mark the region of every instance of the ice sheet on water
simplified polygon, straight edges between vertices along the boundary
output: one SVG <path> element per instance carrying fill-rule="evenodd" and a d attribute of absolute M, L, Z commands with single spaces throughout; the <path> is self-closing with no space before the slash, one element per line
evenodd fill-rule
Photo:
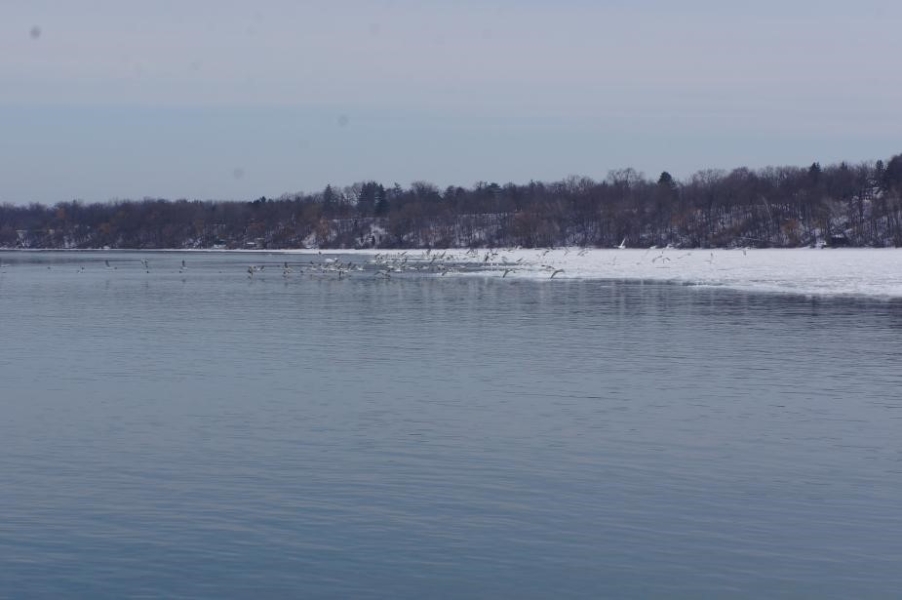
<path fill-rule="evenodd" d="M 441 260 L 480 268 L 463 270 L 455 276 L 492 276 L 512 278 L 555 279 L 609 279 L 666 281 L 693 285 L 725 287 L 752 291 L 777 292 L 810 295 L 849 295 L 888 298 L 902 298 L 902 249 L 677 249 L 667 248 L 637 249 L 597 249 L 558 248 L 554 249 L 501 249 L 472 251 L 460 250 L 407 251 L 409 261 L 430 261 L 436 253 L 446 253 Z M 375 255 L 375 251 L 348 252 Z"/>

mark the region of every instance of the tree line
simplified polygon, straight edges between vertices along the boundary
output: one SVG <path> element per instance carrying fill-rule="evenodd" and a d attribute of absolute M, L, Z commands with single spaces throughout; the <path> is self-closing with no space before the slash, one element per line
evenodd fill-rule
<path fill-rule="evenodd" d="M 625 240 L 627 246 L 726 247 L 795 247 L 816 244 L 862 246 L 902 246 L 902 157 L 902 153 L 884 161 L 822 165 L 701 170 L 681 182 L 665 171 L 652 179 L 630 168 L 610 171 L 601 182 L 587 177 L 571 177 L 561 181 L 498 184 L 481 182 L 469 187 L 449 186 L 443 190 L 427 182 L 415 182 L 406 187 L 369 181 L 342 187 L 328 185 L 323 191 L 242 202 L 150 199 L 88 204 L 77 200 L 55 204 L 0 205 L 0 248 L 88 249 L 92 248 L 151 249 L 174 248 L 362 248 L 552 246 L 612 247 Z"/>

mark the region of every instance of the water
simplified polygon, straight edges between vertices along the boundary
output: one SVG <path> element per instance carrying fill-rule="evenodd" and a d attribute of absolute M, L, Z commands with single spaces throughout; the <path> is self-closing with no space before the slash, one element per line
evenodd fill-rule
<path fill-rule="evenodd" d="M 340 280 L 330 274 L 280 274 L 281 256 L 90 253 L 3 254 L 0 277 L 0 597 L 504 597 L 531 598 L 660 597 L 891 598 L 902 588 L 902 370 L 902 307 L 899 303 L 761 295 L 663 284 L 456 277 L 374 277 L 367 271 Z M 248 279 L 251 262 L 269 267 Z M 138 256 L 150 259 L 150 274 L 138 263 Z"/>

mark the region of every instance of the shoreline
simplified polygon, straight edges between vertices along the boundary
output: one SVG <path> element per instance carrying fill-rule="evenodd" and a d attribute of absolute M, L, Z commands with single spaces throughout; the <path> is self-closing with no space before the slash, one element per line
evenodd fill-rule
<path fill-rule="evenodd" d="M 902 248 L 837 248 L 827 252 L 809 248 L 775 249 L 728 249 L 682 250 L 669 248 L 629 249 L 584 249 L 576 248 L 534 249 L 501 249 L 382 250 L 377 249 L 320 250 L 314 249 L 267 250 L 263 249 L 50 250 L 46 249 L 20 249 L 0 251 L 7 254 L 90 254 L 95 256 L 156 254 L 167 255 L 274 257 L 334 257 L 339 256 L 362 257 L 370 267 L 369 276 L 380 270 L 410 276 L 435 277 L 439 276 L 503 278 L 507 281 L 526 280 L 538 281 L 588 280 L 669 282 L 700 287 L 723 288 L 754 292 L 785 293 L 806 296 L 843 296 L 882 299 L 902 299 Z"/>

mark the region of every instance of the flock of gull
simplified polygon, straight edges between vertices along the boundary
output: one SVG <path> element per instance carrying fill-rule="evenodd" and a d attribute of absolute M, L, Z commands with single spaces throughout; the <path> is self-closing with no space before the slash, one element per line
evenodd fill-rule
<path fill-rule="evenodd" d="M 399 275 L 444 276 L 450 273 L 477 273 L 504 278 L 524 271 L 531 278 L 543 275 L 551 279 L 566 273 L 563 266 L 574 266 L 581 261 L 573 262 L 573 257 L 584 257 L 590 252 L 590 248 L 550 248 L 526 249 L 512 248 L 453 250 L 404 250 L 361 254 L 341 255 L 339 251 L 331 255 L 321 253 L 289 256 L 306 260 L 283 260 L 279 262 L 257 263 L 242 267 L 248 280 L 264 279 L 269 274 L 279 275 L 286 280 L 302 276 L 343 280 L 352 277 L 367 277 L 390 279 Z M 678 251 L 670 247 L 653 247 L 645 250 L 644 254 L 615 252 L 605 263 L 613 270 L 618 269 L 618 258 L 623 258 L 622 264 L 632 263 L 653 265 L 659 268 L 670 268 L 670 264 L 692 255 L 692 251 Z M 145 273 L 175 271 L 183 275 L 189 272 L 188 261 L 182 258 L 174 269 L 170 261 L 161 261 L 153 266 L 149 258 L 125 259 L 103 259 L 104 270 L 132 269 L 136 262 Z M 711 251 L 705 261 L 713 267 L 715 256 Z M 0 273 L 5 273 L 9 264 L 0 260 Z M 614 249 L 626 250 L 626 240 Z M 75 272 L 84 272 L 87 268 L 80 264 Z M 47 269 L 62 267 L 64 265 L 50 264 Z M 227 266 L 219 264 L 220 273 Z M 597 262 L 590 256 L 589 261 Z"/>

